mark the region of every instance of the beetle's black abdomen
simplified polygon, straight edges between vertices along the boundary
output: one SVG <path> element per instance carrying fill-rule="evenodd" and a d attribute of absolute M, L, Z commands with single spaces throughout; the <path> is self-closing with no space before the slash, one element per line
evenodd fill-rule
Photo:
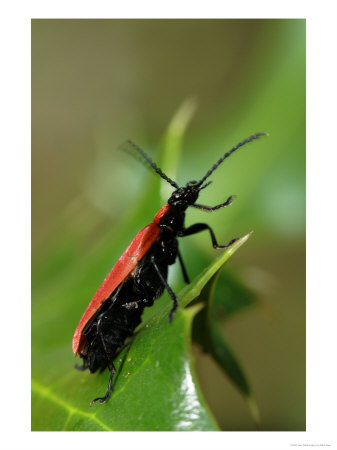
<path fill-rule="evenodd" d="M 113 305 L 109 299 L 110 306 L 106 312 L 101 312 L 98 316 L 94 318 L 90 325 L 90 329 L 86 335 L 87 341 L 87 345 L 83 351 L 82 356 L 85 361 L 87 366 L 92 373 L 101 368 L 105 368 L 109 362 L 113 360 L 117 352 L 123 345 L 127 337 L 131 336 L 134 330 L 141 322 L 141 317 L 144 307 L 138 304 L 133 308 L 129 310 L 127 306 L 123 306 L 118 304 Z"/>

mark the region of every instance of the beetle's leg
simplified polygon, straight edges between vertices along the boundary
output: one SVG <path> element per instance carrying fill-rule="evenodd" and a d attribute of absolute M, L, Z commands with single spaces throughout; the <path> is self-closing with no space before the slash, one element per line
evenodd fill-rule
<path fill-rule="evenodd" d="M 189 284 L 190 282 L 190 280 L 187 273 L 182 257 L 180 252 L 178 248 L 178 257 L 181 267 L 183 275 L 183 276 L 185 283 Z"/>
<path fill-rule="evenodd" d="M 233 201 L 236 196 L 235 195 L 231 195 L 224 203 L 212 207 L 204 205 L 196 204 L 191 205 L 191 206 L 205 211 L 210 212 L 229 206 Z"/>
<path fill-rule="evenodd" d="M 97 323 L 97 332 L 100 337 L 108 363 L 108 366 L 110 373 L 107 391 L 104 397 L 99 397 L 94 399 L 90 402 L 90 406 L 92 406 L 95 402 L 99 401 L 101 404 L 106 402 L 109 398 L 111 394 L 112 390 L 112 382 L 113 376 L 116 371 L 116 370 L 111 357 L 105 343 L 102 332 L 102 318 L 105 316 L 102 314 Z"/>
<path fill-rule="evenodd" d="M 202 231 L 207 230 L 209 231 L 211 236 L 212 244 L 215 249 L 222 248 L 226 248 L 230 246 L 236 241 L 239 239 L 237 238 L 233 239 L 228 243 L 224 245 L 220 245 L 218 244 L 214 233 L 212 229 L 208 224 L 202 223 L 197 223 L 185 229 L 177 235 L 183 237 L 198 233 Z"/>
<path fill-rule="evenodd" d="M 100 401 L 98 402 L 102 404 L 104 403 L 108 400 L 111 394 L 112 390 L 112 382 L 113 376 L 116 371 L 114 364 L 111 361 L 108 365 L 109 371 L 110 369 L 110 374 L 109 378 L 108 387 L 105 395 L 103 396 L 105 397 L 99 397 L 94 399 L 90 402 L 90 406 L 92 406 L 95 402 Z"/>
<path fill-rule="evenodd" d="M 178 306 L 177 298 L 176 296 L 167 282 L 165 278 L 162 274 L 159 268 L 156 263 L 155 258 L 153 255 L 151 258 L 151 262 L 159 277 L 164 286 L 168 292 L 173 302 L 173 306 L 169 314 L 169 321 L 171 322 L 173 318 L 174 313 Z"/>

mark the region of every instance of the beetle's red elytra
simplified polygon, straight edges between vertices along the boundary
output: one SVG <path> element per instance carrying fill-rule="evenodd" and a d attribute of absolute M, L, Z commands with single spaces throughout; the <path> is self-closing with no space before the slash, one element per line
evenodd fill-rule
<path fill-rule="evenodd" d="M 183 187 L 179 187 L 177 183 L 164 174 L 142 149 L 131 141 L 127 142 L 128 147 L 144 160 L 157 174 L 175 188 L 166 205 L 162 207 L 154 217 L 153 222 L 141 229 L 105 278 L 87 307 L 75 331 L 72 344 L 73 352 L 82 358 L 83 366 L 74 366 L 81 370 L 89 369 L 91 374 L 108 366 L 110 374 L 107 391 L 103 397 L 95 398 L 90 404 L 107 402 L 111 394 L 113 376 L 116 370 L 113 361 L 128 336 L 132 335 L 135 329 L 141 323 L 141 316 L 145 307 L 152 306 L 155 300 L 160 297 L 164 289 L 168 291 L 173 303 L 169 316 L 170 322 L 178 305 L 177 298 L 167 281 L 168 266 L 179 260 L 185 282 L 190 283 L 178 246 L 178 238 L 198 233 L 205 230 L 210 233 L 213 249 L 224 249 L 233 244 L 237 238 L 224 245 L 219 245 L 211 227 L 205 223 L 197 223 L 185 228 L 185 212 L 189 206 L 209 212 L 229 206 L 235 197 L 230 195 L 226 201 L 213 207 L 196 203 L 201 190 L 207 187 L 212 181 L 205 182 L 224 160 L 240 147 L 268 133 L 256 133 L 233 147 L 220 158 L 199 181 L 190 181 Z"/>
<path fill-rule="evenodd" d="M 103 300 L 103 303 L 117 287 L 130 275 L 144 255 L 158 238 L 160 232 L 160 228 L 159 224 L 162 217 L 169 211 L 170 207 L 167 203 L 155 216 L 153 222 L 141 229 L 108 274 L 90 302 L 81 319 L 76 329 L 73 339 L 73 352 L 79 355 L 85 343 L 85 337 L 83 333 L 84 328 L 100 307 Z"/>

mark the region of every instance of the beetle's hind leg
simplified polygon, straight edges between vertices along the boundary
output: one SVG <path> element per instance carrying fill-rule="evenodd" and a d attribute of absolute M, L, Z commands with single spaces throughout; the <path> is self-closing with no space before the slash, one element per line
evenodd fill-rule
<path fill-rule="evenodd" d="M 116 371 L 116 369 L 113 363 L 111 361 L 108 365 L 109 371 L 110 369 L 110 374 L 109 378 L 108 387 L 105 395 L 103 396 L 105 397 L 99 397 L 94 399 L 90 402 L 90 406 L 92 406 L 95 402 L 99 401 L 100 405 L 104 403 L 110 398 L 112 390 L 112 382 L 114 374 Z"/>
<path fill-rule="evenodd" d="M 108 368 L 110 372 L 108 387 L 106 393 L 103 397 L 98 397 L 94 399 L 90 402 L 90 406 L 92 406 L 95 402 L 100 401 L 98 402 L 102 404 L 104 403 L 108 400 L 111 395 L 112 389 L 112 382 L 114 374 L 116 371 L 116 369 L 112 361 L 111 355 L 106 346 L 102 331 L 102 319 L 104 318 L 104 314 L 102 314 L 99 319 L 97 323 L 97 332 L 101 340 L 102 345 L 107 359 L 108 361 Z"/>

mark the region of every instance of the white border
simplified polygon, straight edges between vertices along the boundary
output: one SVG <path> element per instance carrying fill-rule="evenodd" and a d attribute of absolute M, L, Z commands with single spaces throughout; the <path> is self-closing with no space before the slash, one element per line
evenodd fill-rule
<path fill-rule="evenodd" d="M 1 101 L 2 147 L 1 186 L 2 200 L 2 241 L 1 250 L 3 265 L 1 337 L 1 410 L 6 414 L 1 420 L 1 446 L 7 449 L 40 449 L 79 448 L 83 450 L 97 448 L 171 449 L 171 446 L 201 448 L 207 446 L 214 448 L 271 450 L 286 449 L 295 444 L 308 446 L 327 444 L 336 447 L 336 382 L 337 378 L 336 365 L 336 256 L 337 252 L 336 175 L 336 82 L 337 78 L 336 61 L 336 1 L 328 0 L 318 2 L 287 0 L 281 2 L 249 1 L 222 2 L 209 0 L 205 2 L 189 1 L 152 2 L 146 1 L 72 1 L 58 0 L 57 2 L 35 1 L 12 1 L 1 7 Z M 155 433 L 30 433 L 30 344 L 29 340 L 30 312 L 29 296 L 30 288 L 30 200 L 29 196 L 30 168 L 30 18 L 59 18 L 157 18 L 161 17 L 176 18 L 307 18 L 307 176 L 307 234 L 308 238 L 307 277 L 307 432 Z"/>

